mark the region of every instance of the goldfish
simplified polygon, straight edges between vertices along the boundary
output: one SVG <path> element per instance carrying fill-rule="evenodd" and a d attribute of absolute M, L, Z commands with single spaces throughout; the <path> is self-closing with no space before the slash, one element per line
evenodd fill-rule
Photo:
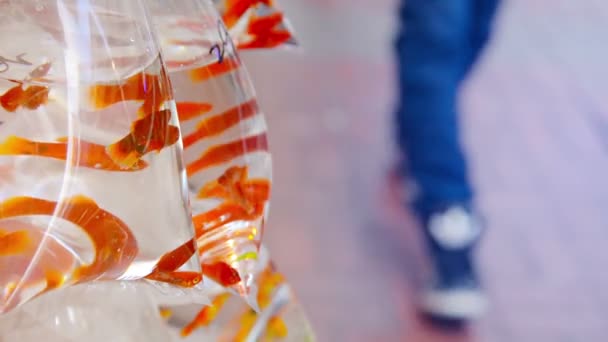
<path fill-rule="evenodd" d="M 224 247 L 229 249 L 229 253 L 234 254 L 232 247 L 227 247 L 229 241 L 246 240 L 254 240 L 256 236 L 256 227 L 250 227 L 222 234 L 215 234 L 214 231 L 225 226 L 229 223 L 237 221 L 252 221 L 263 217 L 265 205 L 269 198 L 270 182 L 262 179 L 248 179 L 247 167 L 234 166 L 225 171 L 217 180 L 210 182 L 203 187 L 199 193 L 198 198 L 220 198 L 225 201 L 213 209 L 193 217 L 196 235 L 199 242 L 199 252 L 203 255 L 209 251 L 211 256 L 203 257 L 203 273 L 212 279 L 225 286 L 232 286 L 241 281 L 237 271 L 223 261 L 225 258 L 212 255 L 219 253 L 216 249 Z M 248 253 L 239 260 L 244 260 L 251 257 Z"/>
<path fill-rule="evenodd" d="M 164 103 L 172 97 L 164 68 L 161 68 L 161 72 L 159 75 L 142 72 L 136 74 L 130 77 L 120 84 L 99 84 L 91 87 L 89 91 L 92 104 L 95 109 L 102 109 L 123 101 L 143 101 L 138 113 L 140 118 L 159 110 Z"/>
<path fill-rule="evenodd" d="M 248 166 L 233 166 L 228 169 L 215 181 L 209 183 L 202 188 L 198 195 L 199 198 L 218 197 L 228 200 L 237 198 L 236 203 L 242 200 L 253 201 L 266 201 L 269 197 L 269 190 L 270 186 L 268 180 L 260 179 L 250 179 L 248 176 Z"/>
<path fill-rule="evenodd" d="M 267 325 L 266 333 L 269 339 L 285 339 L 288 335 L 288 330 L 287 326 L 282 318 L 275 316 L 270 319 Z"/>
<path fill-rule="evenodd" d="M 195 131 L 184 137 L 183 139 L 184 149 L 203 139 L 218 135 L 245 120 L 252 117 L 257 114 L 259 109 L 256 100 L 251 100 L 230 109 L 222 113 L 204 120 L 197 124 Z"/>
<path fill-rule="evenodd" d="M 203 308 L 192 321 L 181 330 L 181 336 L 186 337 L 190 335 L 198 328 L 207 326 L 214 321 L 222 308 L 230 297 L 230 294 L 226 293 L 218 296 L 213 299 L 211 304 Z"/>
<path fill-rule="evenodd" d="M 260 274 L 257 281 L 258 288 L 257 299 L 261 309 L 267 308 L 271 303 L 274 295 L 279 286 L 285 283 L 285 278 L 279 271 L 278 273 L 271 262 Z M 223 294 L 226 298 L 217 297 L 213 300 L 212 305 L 203 308 L 194 320 L 187 325 L 182 331 L 182 336 L 189 336 L 195 329 L 210 325 L 224 306 L 226 299 L 228 299 L 229 294 Z M 258 315 L 254 310 L 247 308 L 242 314 L 239 320 L 239 327 L 234 336 L 233 341 L 247 341 L 251 333 L 254 326 L 258 320 Z M 284 320 L 278 315 L 274 315 L 268 320 L 264 334 L 264 341 L 269 341 L 288 337 L 288 329 Z"/>
<path fill-rule="evenodd" d="M 229 223 L 239 221 L 245 221 L 254 220 L 262 217 L 264 210 L 264 203 L 254 203 L 251 211 L 246 210 L 240 205 L 232 203 L 223 203 L 217 207 L 206 212 L 193 217 L 193 221 L 198 239 L 204 238 L 204 235 L 210 233 L 219 228 L 220 228 Z M 248 237 L 249 232 L 244 235 Z"/>
<path fill-rule="evenodd" d="M 208 103 L 186 102 L 177 102 L 176 105 L 178 116 L 180 122 L 184 122 L 193 119 L 211 111 L 214 107 Z"/>
<path fill-rule="evenodd" d="M 244 154 L 259 151 L 264 151 L 268 149 L 268 146 L 266 133 L 262 133 L 260 134 L 246 137 L 242 139 L 211 147 L 204 152 L 199 158 L 187 165 L 187 174 L 190 176 L 198 172 L 207 168 L 219 165 L 244 155 Z"/>
<path fill-rule="evenodd" d="M 0 256 L 6 256 L 18 254 L 23 253 L 30 245 L 32 241 L 30 237 L 28 232 L 22 230 L 8 233 L 4 231 L 0 232 Z"/>
<path fill-rule="evenodd" d="M 47 81 L 50 81 L 43 78 L 48 74 L 52 65 L 49 61 L 37 67 L 32 71 L 29 74 L 26 80 L 22 81 L 11 80 L 12 82 L 17 84 L 0 96 L 0 106 L 5 110 L 9 112 L 14 112 L 21 107 L 24 107 L 30 110 L 34 110 L 47 103 L 48 101 L 50 89 L 46 86 L 32 85 L 25 87 L 23 85 L 25 81 Z"/>
<path fill-rule="evenodd" d="M 257 297 L 259 306 L 263 308 L 267 307 L 272 301 L 272 297 L 278 287 L 286 282 L 284 275 L 277 271 L 273 264 L 269 264 L 260 275 L 258 281 L 259 285 Z"/>
<path fill-rule="evenodd" d="M 125 223 L 115 216 L 99 207 L 93 200 L 83 196 L 76 196 L 60 203 L 54 202 L 32 197 L 15 197 L 0 203 L 0 219 L 16 217 L 37 215 L 50 216 L 60 213 L 60 218 L 70 222 L 81 228 L 91 238 L 96 251 L 93 262 L 89 265 L 84 265 L 75 272 L 74 278 L 81 281 L 118 276 L 124 272 L 134 258 L 138 250 L 135 238 Z"/>
<path fill-rule="evenodd" d="M 74 269 L 75 259 L 71 252 L 63 245 L 49 236 L 45 230 L 25 221 L 11 219 L 2 221 L 2 228 L 0 232 L 0 268 L 2 272 L 0 279 L 0 312 L 8 311 L 21 303 L 21 295 L 22 289 L 28 289 L 39 286 L 46 281 L 48 288 L 49 280 L 53 273 L 57 274 L 61 273 L 64 277 L 58 276 L 62 279 L 66 279 Z M 35 255 L 38 255 L 36 263 L 32 264 Z M 47 290 L 41 288 L 42 293 Z M 25 276 L 27 270 L 27 278 Z"/>
<path fill-rule="evenodd" d="M 45 292 L 47 292 L 51 290 L 56 289 L 62 286 L 65 280 L 65 276 L 62 272 L 55 270 L 47 270 L 45 273 L 46 282 L 46 286 L 45 288 L 39 295 Z"/>
<path fill-rule="evenodd" d="M 210 264 L 203 263 L 202 266 L 203 274 L 216 282 L 221 285 L 227 287 L 237 284 L 241 281 L 238 271 L 223 261 L 221 261 Z"/>
<path fill-rule="evenodd" d="M 284 276 L 275 269 L 271 262 L 259 276 L 257 283 L 258 287 L 257 299 L 261 309 L 267 308 L 271 303 L 274 295 L 278 287 L 285 282 Z M 270 318 L 266 326 L 265 335 L 267 340 L 281 339 L 287 337 L 288 333 L 287 327 L 283 319 L 278 315 Z M 257 313 L 249 309 L 243 315 L 241 319 L 241 327 L 234 340 L 237 341 L 246 341 L 257 319 Z"/>
<path fill-rule="evenodd" d="M 0 96 L 0 106 L 5 110 L 9 112 L 14 112 L 21 107 L 24 107 L 30 110 L 34 110 L 47 103 L 50 89 L 47 87 L 35 85 L 28 86 L 24 89 L 22 84 L 18 84 L 10 89 Z"/>
<path fill-rule="evenodd" d="M 198 198 L 209 198 L 214 197 L 221 198 L 225 200 L 239 205 L 250 213 L 253 211 L 253 202 L 264 202 L 269 199 L 270 185 L 270 181 L 263 179 L 248 180 L 248 167 L 235 166 L 230 168 L 216 180 L 205 185 L 198 194 Z"/>
<path fill-rule="evenodd" d="M 124 273 L 135 258 L 138 251 L 137 242 L 127 225 L 117 217 L 101 208 L 91 199 L 84 196 L 75 196 L 59 203 L 33 197 L 22 196 L 11 198 L 0 203 L 0 220 L 30 216 L 55 216 L 69 222 L 83 230 L 89 237 L 94 248 L 94 255 L 91 263 L 78 266 L 69 274 L 75 259 L 65 246 L 45 236 L 43 232 L 35 227 L 2 234 L 3 253 L 0 258 L 0 265 L 14 271 L 28 271 L 29 275 L 25 282 L 14 288 L 9 284 L 2 284 L 11 292 L 4 307 L 0 307 L 1 312 L 19 303 L 19 294 L 14 292 L 24 287 L 35 285 L 40 278 L 46 279 L 47 286 L 38 291 L 38 295 L 62 285 L 67 278 L 72 283 L 81 283 L 94 280 L 115 279 Z M 30 264 L 38 251 L 41 243 L 46 243 L 41 250 L 42 255 L 34 266 Z"/>
<path fill-rule="evenodd" d="M 203 82 L 215 77 L 237 70 L 241 65 L 240 61 L 237 57 L 229 56 L 230 57 L 223 58 L 221 62 L 216 62 L 212 63 L 193 69 L 189 72 L 191 81 L 195 83 Z"/>
<path fill-rule="evenodd" d="M 132 125 L 130 133 L 118 141 L 108 146 L 106 151 L 113 161 L 122 167 L 130 168 L 140 162 L 141 158 L 147 154 L 154 151 L 159 152 L 165 147 L 175 144 L 180 139 L 180 132 L 178 127 L 169 124 L 172 114 L 172 110 L 166 109 L 149 114 L 141 119 L 135 121 Z"/>
<path fill-rule="evenodd" d="M 222 15 L 223 21 L 225 22 L 226 26 L 230 28 L 235 25 L 250 8 L 258 4 L 264 4 L 268 6 L 272 6 L 274 1 L 270 0 L 225 0 L 225 9 Z"/>
<path fill-rule="evenodd" d="M 227 27 L 231 30 L 237 30 L 232 32 L 236 39 L 236 46 L 240 49 L 245 49 L 274 48 L 294 40 L 293 32 L 287 27 L 284 15 L 280 10 L 276 8 L 274 1 L 270 0 L 225 0 L 220 2 L 224 5 L 220 9 L 223 19 Z M 241 30 L 237 24 L 242 20 L 246 20 L 246 27 Z M 248 14 L 251 9 L 255 9 L 252 13 Z"/>
<path fill-rule="evenodd" d="M 165 319 L 166 320 L 170 319 L 173 315 L 173 310 L 172 310 L 168 308 L 160 308 L 159 311 L 161 318 Z"/>
<path fill-rule="evenodd" d="M 118 141 L 108 146 L 106 151 L 113 161 L 122 167 L 129 168 L 138 163 L 143 156 L 152 151 L 158 152 L 165 147 L 172 145 L 178 141 L 180 136 L 179 128 L 169 124 L 172 114 L 170 109 L 160 110 L 164 103 L 172 98 L 167 75 L 163 67 L 159 75 L 142 72 L 135 74 L 120 84 L 104 85 L 96 85 L 90 88 L 90 95 L 93 106 L 97 109 L 102 109 L 123 101 L 144 101 L 138 110 L 138 119 L 132 123 L 130 133 Z"/>
<path fill-rule="evenodd" d="M 266 326 L 265 333 L 260 341 L 271 341 L 282 340 L 288 336 L 288 329 L 283 319 L 277 316 L 275 316 L 270 318 Z M 240 328 L 232 341 L 237 342 L 244 342 L 250 340 L 250 335 L 256 322 L 257 322 L 258 316 L 256 312 L 252 310 L 249 310 L 241 316 L 240 323 Z"/>
<path fill-rule="evenodd" d="M 173 251 L 162 256 L 150 275 L 146 277 L 148 279 L 168 283 L 182 287 L 192 287 L 198 284 L 202 279 L 201 274 L 194 272 L 182 272 L 176 271 L 184 264 L 196 253 L 196 246 L 195 241 L 192 239 L 187 242 Z"/>
<path fill-rule="evenodd" d="M 250 309 L 243 314 L 241 316 L 239 320 L 240 325 L 233 340 L 235 342 L 245 342 L 249 336 L 257 320 L 257 313 Z"/>
<path fill-rule="evenodd" d="M 252 38 L 244 42 L 239 42 L 239 48 L 243 49 L 266 48 L 272 48 L 280 45 L 292 38 L 292 34 L 286 29 L 277 27 L 284 21 L 283 13 L 277 12 L 266 16 L 253 16 L 248 24 L 247 33 Z"/>
<path fill-rule="evenodd" d="M 73 157 L 77 159 L 73 161 L 74 165 L 90 168 L 109 171 L 131 172 L 141 170 L 149 166 L 144 160 L 138 160 L 128 167 L 121 166 L 113 161 L 106 151 L 106 146 L 84 141 L 79 139 L 74 139 L 72 143 L 75 149 L 79 153 L 73 153 Z M 56 142 L 38 142 L 15 136 L 8 136 L 0 145 L 0 155 L 13 155 L 15 156 L 24 155 L 45 157 L 65 161 L 67 160 L 68 150 L 68 138 L 61 138 Z"/>

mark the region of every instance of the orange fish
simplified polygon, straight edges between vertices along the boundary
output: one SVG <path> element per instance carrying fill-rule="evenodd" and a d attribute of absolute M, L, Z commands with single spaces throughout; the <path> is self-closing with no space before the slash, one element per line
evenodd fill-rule
<path fill-rule="evenodd" d="M 289 31 L 285 30 L 272 30 L 265 34 L 261 35 L 254 35 L 253 38 L 249 41 L 239 43 L 238 47 L 241 49 L 250 49 L 267 48 L 271 48 L 276 47 L 284 43 L 290 39 L 292 35 Z"/>
<path fill-rule="evenodd" d="M 238 284 L 241 280 L 240 276 L 236 270 L 226 263 L 222 261 L 211 264 L 202 264 L 203 274 L 216 282 L 221 285 L 226 287 Z"/>
<path fill-rule="evenodd" d="M 240 221 L 250 221 L 260 218 L 264 212 L 264 203 L 253 203 L 253 210 L 249 211 L 245 209 L 240 205 L 231 203 L 225 203 L 213 209 L 204 213 L 193 217 L 193 221 L 198 239 L 199 238 L 206 234 L 231 222 Z"/>
<path fill-rule="evenodd" d="M 214 197 L 219 198 L 238 204 L 249 212 L 252 212 L 252 202 L 264 202 L 269 199 L 270 187 L 270 181 L 262 179 L 248 179 L 248 170 L 246 166 L 242 167 L 235 166 L 230 168 L 221 176 L 216 180 L 205 185 L 198 194 L 198 198 L 210 198 Z"/>
<path fill-rule="evenodd" d="M 22 105 L 30 110 L 34 110 L 47 103 L 50 89 L 48 87 L 38 86 L 33 85 L 26 88 L 23 94 Z"/>
<path fill-rule="evenodd" d="M 273 6 L 273 0 L 225 0 L 225 10 L 222 15 L 223 20 L 228 28 L 234 26 L 249 9 L 260 3 L 264 4 L 268 6 Z"/>
<path fill-rule="evenodd" d="M 257 313 L 251 309 L 247 309 L 245 313 L 243 313 L 239 320 L 240 325 L 238 330 L 232 342 L 243 342 L 247 341 L 254 326 L 257 320 Z"/>
<path fill-rule="evenodd" d="M 190 77 L 191 81 L 196 83 L 205 81 L 211 78 L 215 77 L 234 71 L 240 67 L 240 61 L 235 57 L 230 56 L 223 59 L 222 62 L 214 62 L 210 64 L 194 69 L 190 70 Z"/>
<path fill-rule="evenodd" d="M 209 112 L 213 109 L 212 105 L 208 103 L 186 102 L 177 102 L 176 104 L 179 120 L 181 122 L 187 121 Z"/>
<path fill-rule="evenodd" d="M 164 319 L 170 319 L 173 315 L 173 310 L 172 310 L 168 308 L 161 308 L 159 309 L 160 313 L 160 316 Z"/>
<path fill-rule="evenodd" d="M 271 304 L 272 298 L 276 290 L 280 285 L 284 284 L 286 280 L 283 274 L 277 272 L 273 265 L 271 263 L 260 275 L 258 281 L 258 293 L 257 295 L 258 303 L 262 309 Z"/>
<path fill-rule="evenodd" d="M 187 166 L 187 174 L 190 176 L 204 169 L 224 163 L 251 152 L 267 150 L 268 148 L 267 138 L 265 133 L 261 133 L 261 134 L 248 137 L 221 145 L 214 146 L 208 149 L 202 154 L 200 158 L 194 161 Z"/>
<path fill-rule="evenodd" d="M 230 294 L 226 293 L 218 296 L 213 299 L 211 305 L 204 307 L 197 315 L 193 321 L 183 328 L 181 332 L 181 336 L 184 337 L 191 335 L 192 332 L 201 327 L 207 326 L 214 321 L 222 308 L 230 297 Z"/>
<path fill-rule="evenodd" d="M 30 110 L 34 110 L 47 103 L 50 90 L 48 87 L 35 85 L 28 86 L 23 90 L 23 82 L 14 80 L 12 82 L 19 84 L 11 88 L 0 97 L 0 106 L 9 112 L 14 112 L 22 106 Z M 31 72 L 26 80 L 49 81 L 44 78 L 48 73 L 52 65 L 49 61 L 39 66 Z"/>
<path fill-rule="evenodd" d="M 188 148 L 198 141 L 210 137 L 215 136 L 223 132 L 236 125 L 240 122 L 254 116 L 259 110 L 256 100 L 250 100 L 250 101 L 243 103 L 220 114 L 201 121 L 197 126 L 196 130 L 183 138 L 184 148 Z"/>
<path fill-rule="evenodd" d="M 285 279 L 283 275 L 275 270 L 275 269 L 271 263 L 260 275 L 257 282 L 258 284 L 258 292 L 257 297 L 258 303 L 262 309 L 267 308 L 271 303 L 274 295 L 279 286 L 285 283 Z M 278 316 L 274 316 L 269 321 L 266 327 L 266 335 L 271 339 L 281 339 L 286 337 L 288 333 L 287 327 L 283 319 Z M 242 337 L 247 336 L 250 330 L 245 334 L 241 335 Z M 239 341 L 238 337 L 236 340 Z"/>
<path fill-rule="evenodd" d="M 48 87 L 33 85 L 23 89 L 23 85 L 19 84 L 10 89 L 0 97 L 0 104 L 5 111 L 14 112 L 22 106 L 30 110 L 34 110 L 47 103 L 48 101 L 49 91 L 50 91 Z"/>
<path fill-rule="evenodd" d="M 5 256 L 18 254 L 22 253 L 29 247 L 31 243 L 31 239 L 27 231 L 15 231 L 8 233 L 4 232 L 0 232 L 0 256 Z"/>
<path fill-rule="evenodd" d="M 44 290 L 41 293 L 37 294 L 40 295 L 45 292 L 47 292 L 51 290 L 56 289 L 62 286 L 65 280 L 65 276 L 62 272 L 55 270 L 48 270 L 45 272 L 46 282 L 47 284 Z"/>
<path fill-rule="evenodd" d="M 131 128 L 131 132 L 123 138 L 107 147 L 107 152 L 114 162 L 123 167 L 129 168 L 138 163 L 142 157 L 149 153 L 154 151 L 158 152 L 165 147 L 175 144 L 180 139 L 180 132 L 178 127 L 169 124 L 172 114 L 171 110 L 166 109 L 152 113 L 134 122 Z"/>
<path fill-rule="evenodd" d="M 142 72 L 130 77 L 123 84 L 95 85 L 90 90 L 90 96 L 93 106 L 97 109 L 102 109 L 123 101 L 144 101 L 139 111 L 140 118 L 155 111 L 159 110 L 165 101 L 171 98 L 171 94 L 166 75 L 163 68 L 160 75 L 155 75 Z"/>
<path fill-rule="evenodd" d="M 265 16 L 256 16 L 251 19 L 248 25 L 248 33 L 252 35 L 263 35 L 275 29 L 279 25 L 283 22 L 284 18 L 282 13 L 278 12 Z"/>
<path fill-rule="evenodd" d="M 67 160 L 68 146 L 67 139 L 63 138 L 58 142 L 38 142 L 15 136 L 9 136 L 4 142 L 0 143 L 0 155 L 25 155 L 46 157 L 65 161 Z M 137 171 L 147 167 L 147 163 L 142 160 L 138 160 L 128 167 L 124 167 L 115 163 L 106 152 L 105 146 L 80 140 L 74 140 L 73 147 L 78 153 L 73 153 L 73 156 L 78 159 L 73 162 L 79 166 L 109 171 Z"/>
<path fill-rule="evenodd" d="M 279 12 L 264 16 L 256 16 L 251 19 L 248 25 L 247 32 L 252 38 L 248 41 L 242 42 L 239 43 L 239 48 L 245 49 L 266 48 L 272 48 L 280 45 L 292 38 L 292 34 L 288 30 L 277 27 L 283 22 L 283 14 Z"/>
<path fill-rule="evenodd" d="M 284 21 L 284 14 L 275 8 L 272 8 L 272 13 L 267 15 L 260 16 L 255 14 L 250 17 L 247 26 L 246 33 L 242 38 L 238 36 L 238 49 L 274 48 L 288 41 L 293 38 L 293 34 L 287 29 L 280 26 Z M 245 14 L 249 9 L 259 4 L 264 4 L 270 7 L 274 6 L 274 2 L 270 0 L 227 0 L 223 17 L 225 23 L 228 28 L 232 28 Z"/>
<path fill-rule="evenodd" d="M 276 272 L 272 266 L 268 266 L 260 275 L 257 281 L 258 289 L 257 299 L 261 309 L 267 308 L 270 304 L 278 286 L 284 283 L 284 278 L 280 273 Z M 234 341 L 243 342 L 249 338 L 251 331 L 257 319 L 257 315 L 252 309 L 247 309 L 240 318 L 240 328 L 235 336 Z M 265 332 L 266 336 L 266 340 L 273 340 L 286 338 L 288 334 L 288 329 L 283 319 L 279 316 L 274 316 L 268 321 Z"/>
<path fill-rule="evenodd" d="M 192 239 L 173 251 L 162 256 L 152 273 L 146 277 L 147 279 L 169 283 L 182 287 L 192 287 L 198 284 L 202 279 L 201 274 L 194 272 L 180 272 L 176 270 L 185 264 L 196 252 L 196 245 L 194 240 Z"/>
<path fill-rule="evenodd" d="M 92 263 L 82 266 L 75 270 L 72 279 L 75 283 L 101 279 L 112 279 L 123 274 L 134 259 L 138 251 L 137 244 L 133 235 L 125 223 L 115 216 L 99 207 L 93 200 L 83 196 L 75 196 L 61 203 L 54 202 L 36 198 L 25 197 L 14 197 L 0 204 L 0 219 L 37 215 L 48 216 L 59 214 L 59 217 L 74 224 L 79 227 L 90 237 L 95 249 L 95 255 Z"/>
<path fill-rule="evenodd" d="M 267 325 L 266 331 L 267 335 L 270 339 L 285 339 L 288 335 L 288 330 L 287 326 L 282 318 L 275 316 L 270 319 Z"/>
<path fill-rule="evenodd" d="M 271 317 L 266 326 L 263 337 L 259 341 L 269 341 L 282 340 L 288 336 L 287 326 L 281 317 L 275 316 L 276 317 Z M 242 315 L 240 322 L 240 328 L 232 341 L 235 342 L 244 342 L 249 340 L 251 332 L 257 320 L 257 314 L 252 310 L 246 310 L 248 311 Z"/>
<path fill-rule="evenodd" d="M 46 283 L 48 288 L 54 288 L 56 282 L 50 279 L 55 272 L 60 282 L 68 278 L 73 271 L 76 262 L 73 254 L 62 244 L 48 235 L 45 229 L 18 219 L 14 220 L 3 220 L 1 236 L 10 235 L 3 240 L 8 243 L 9 250 L 4 248 L 4 254 L 0 255 L 0 268 L 2 272 L 0 279 L 0 312 L 6 312 L 18 305 L 22 302 L 22 291 L 30 291 L 34 288 L 40 291 L 47 291 L 41 287 Z M 36 254 L 37 255 L 36 264 L 31 264 Z M 23 277 L 27 272 L 27 278 Z M 15 237 L 19 241 L 14 241 Z"/>
<path fill-rule="evenodd" d="M 255 202 L 261 202 L 269 200 L 270 189 L 271 187 L 269 181 L 264 179 L 254 179 L 243 182 L 239 185 L 239 191 L 242 197 L 240 200 L 248 203 Z M 217 186 L 211 183 L 201 189 L 198 194 L 197 198 L 219 198 L 229 200 L 233 197 L 234 192 L 228 190 L 223 186 Z"/>
<path fill-rule="evenodd" d="M 180 287 L 187 288 L 191 288 L 199 284 L 202 280 L 202 274 L 195 272 L 180 271 L 170 272 L 159 272 L 157 271 L 145 277 L 146 279 L 160 282 L 167 283 Z"/>

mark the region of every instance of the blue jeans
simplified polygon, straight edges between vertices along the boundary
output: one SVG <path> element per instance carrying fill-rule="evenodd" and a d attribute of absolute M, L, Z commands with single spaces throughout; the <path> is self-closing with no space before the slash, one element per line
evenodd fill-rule
<path fill-rule="evenodd" d="M 424 219 L 433 212 L 455 204 L 469 206 L 473 198 L 473 191 L 468 175 L 467 164 L 460 141 L 457 101 L 459 87 L 478 59 L 489 38 L 492 24 L 499 0 L 403 0 L 399 12 L 401 26 L 396 45 L 399 65 L 399 106 L 397 112 L 398 134 L 399 144 L 405 158 L 404 173 L 413 179 L 417 187 L 414 209 Z"/>

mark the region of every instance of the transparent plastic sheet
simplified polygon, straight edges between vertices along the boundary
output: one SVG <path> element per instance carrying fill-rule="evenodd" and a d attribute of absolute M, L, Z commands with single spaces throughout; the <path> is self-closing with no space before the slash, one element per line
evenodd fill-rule
<path fill-rule="evenodd" d="M 260 312 L 253 311 L 242 299 L 227 292 L 219 292 L 214 295 L 212 305 L 203 307 L 191 305 L 165 312 L 168 324 L 179 329 L 180 335 L 184 337 L 183 341 L 200 341 L 204 340 L 215 341 L 247 342 L 251 341 L 270 342 L 292 342 L 315 341 L 315 337 L 306 315 L 285 278 L 275 267 L 266 248 L 262 247 L 257 270 L 260 276 L 256 277 L 258 286 L 257 300 L 260 306 Z"/>
<path fill-rule="evenodd" d="M 156 38 L 149 23 L 143 0 L 119 1 L 84 0 L 0 0 L 0 132 L 0 313 L 6 312 L 48 291 L 95 280 L 130 280 L 147 278 L 166 288 L 186 288 L 194 286 L 201 281 L 200 263 L 196 250 L 185 176 L 177 114 Z"/>
<path fill-rule="evenodd" d="M 242 50 L 247 49 L 265 49 L 298 45 L 292 26 L 284 14 L 273 0 L 213 0 L 238 48 Z"/>
<path fill-rule="evenodd" d="M 99 282 L 78 285 L 54 291 L 32 301 L 3 316 L 0 320 L 0 342 L 78 342 L 82 341 L 93 342 L 130 342 L 134 341 L 161 342 L 175 341 L 179 336 L 167 328 L 158 310 L 155 292 L 146 283 L 136 281 L 132 282 Z"/>
<path fill-rule="evenodd" d="M 183 136 L 184 156 L 190 191 L 193 217 L 204 277 L 220 285 L 231 289 L 241 295 L 255 308 L 254 271 L 268 209 L 271 183 L 272 163 L 267 144 L 265 118 L 256 101 L 256 96 L 248 75 L 216 10 L 211 2 L 203 0 L 148 0 L 154 22 L 160 35 L 163 56 L 173 88 Z M 189 23 L 186 29 L 183 23 Z"/>
<path fill-rule="evenodd" d="M 258 284 L 260 291 L 257 296 L 261 307 L 260 313 L 256 313 L 240 298 L 218 287 L 212 304 L 203 308 L 192 304 L 159 309 L 157 291 L 146 282 L 139 281 L 123 282 L 96 282 L 59 289 L 25 304 L 0 318 L 0 341 L 39 342 L 104 342 L 108 341 L 117 342 L 144 341 L 151 342 L 216 341 L 247 342 L 251 341 L 272 342 L 292 342 L 315 341 L 315 337 L 305 314 L 283 276 L 274 268 L 266 250 L 262 249 L 258 267 Z"/>

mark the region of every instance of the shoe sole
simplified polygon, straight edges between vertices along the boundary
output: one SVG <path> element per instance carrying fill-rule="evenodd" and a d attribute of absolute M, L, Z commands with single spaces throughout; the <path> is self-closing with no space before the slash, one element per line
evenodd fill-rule
<path fill-rule="evenodd" d="M 432 317 L 445 320 L 462 321 L 466 321 L 478 318 L 484 314 L 487 310 L 487 301 L 484 295 L 479 290 L 450 290 L 448 291 L 431 291 L 424 295 L 421 306 L 424 313 Z"/>

